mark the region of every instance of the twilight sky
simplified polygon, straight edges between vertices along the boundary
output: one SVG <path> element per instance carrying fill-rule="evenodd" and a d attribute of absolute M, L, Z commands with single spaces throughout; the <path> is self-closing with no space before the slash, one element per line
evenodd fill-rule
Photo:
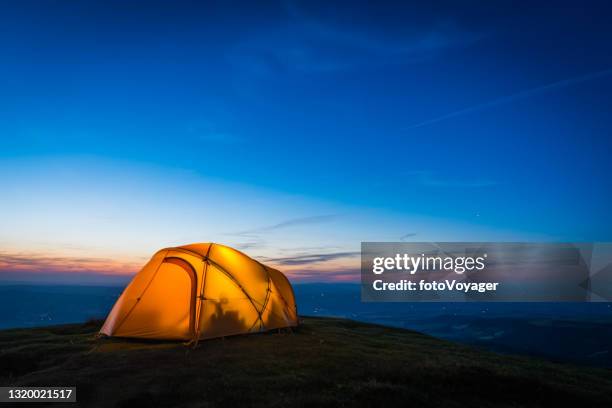
<path fill-rule="evenodd" d="M 356 280 L 360 241 L 408 241 L 529 240 L 604 241 L 612 239 L 612 136 L 612 12 L 605 2 L 555 3 L 555 7 L 513 2 L 453 2 L 433 6 L 371 2 L 118 2 L 23 1 L 0 5 L 0 280 L 41 280 L 47 282 L 107 282 L 135 272 L 159 247 L 209 241 L 229 244 L 287 272 L 295 281 Z"/>

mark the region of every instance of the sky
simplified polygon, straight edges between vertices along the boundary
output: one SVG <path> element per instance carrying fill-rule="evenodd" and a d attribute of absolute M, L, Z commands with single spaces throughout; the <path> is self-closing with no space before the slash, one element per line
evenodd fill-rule
<path fill-rule="evenodd" d="M 359 250 L 361 241 L 607 241 L 612 239 L 612 192 L 610 154 L 612 150 L 612 45 L 611 7 L 604 2 L 546 4 L 505 2 L 443 2 L 433 5 L 404 2 L 287 2 L 23 1 L 0 5 L 0 281 L 107 282 L 133 275 L 156 250 L 168 246 L 210 241 L 231 245 L 286 272 L 294 282 L 358 280 Z"/>

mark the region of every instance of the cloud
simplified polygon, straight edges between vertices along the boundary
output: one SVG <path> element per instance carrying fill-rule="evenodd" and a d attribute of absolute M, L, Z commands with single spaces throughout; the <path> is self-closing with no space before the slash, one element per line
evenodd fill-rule
<path fill-rule="evenodd" d="M 238 243 L 233 245 L 236 249 L 243 250 L 255 249 L 264 247 L 267 245 L 261 241 L 251 241 L 253 242 Z"/>
<path fill-rule="evenodd" d="M 303 226 L 308 225 L 319 224 L 333 221 L 338 218 L 338 214 L 331 214 L 329 215 L 323 215 L 304 217 L 291 219 L 275 224 L 244 231 L 235 233 L 231 233 L 228 235 L 249 236 L 255 236 L 261 233 L 271 232 L 276 230 L 298 226 Z"/>
<path fill-rule="evenodd" d="M 413 232 L 402 235 L 399 239 L 401 241 L 405 241 L 409 238 L 415 237 L 417 234 L 416 232 Z"/>
<path fill-rule="evenodd" d="M 303 283 L 312 282 L 358 282 L 360 279 L 360 269 L 356 268 L 340 268 L 336 269 L 322 271 L 314 269 L 310 269 L 292 270 L 285 273 L 289 276 L 292 281 L 303 282 Z"/>
<path fill-rule="evenodd" d="M 369 19 L 360 25 L 357 18 L 350 24 L 343 24 L 342 10 L 337 10 L 340 15 L 333 18 L 319 15 L 316 11 L 307 12 L 294 3 L 286 6 L 287 19 L 288 23 L 271 23 L 257 33 L 238 43 L 228 54 L 229 60 L 242 69 L 247 68 L 254 74 L 261 75 L 272 74 L 285 70 L 295 70 L 305 72 L 330 72 L 358 67 L 394 63 L 414 63 L 432 58 L 446 50 L 469 45 L 483 38 L 482 34 L 465 30 L 449 18 L 442 21 L 438 18 L 430 16 L 419 19 L 412 15 L 416 21 L 389 26 L 373 24 Z"/>
<path fill-rule="evenodd" d="M 0 252 L 0 277 L 7 274 L 24 273 L 44 273 L 48 274 L 61 273 L 65 274 L 76 273 L 95 273 L 100 274 L 123 275 L 132 274 L 138 271 L 144 262 L 142 263 L 127 262 L 114 259 L 79 257 L 66 257 L 33 253 L 14 253 Z"/>
<path fill-rule="evenodd" d="M 510 103 L 542 94 L 555 90 L 597 79 L 606 77 L 612 74 L 612 68 L 606 70 L 598 71 L 575 77 L 551 83 L 521 91 L 513 94 L 475 105 L 462 109 L 434 118 L 408 126 L 406 129 L 413 129 L 431 125 L 454 118 L 463 116 L 478 112 L 497 106 Z"/>
<path fill-rule="evenodd" d="M 322 251 L 339 250 L 343 248 L 340 246 L 324 245 L 326 246 L 306 246 L 286 248 L 278 248 L 278 253 L 286 253 L 295 254 L 299 252 L 307 252 L 305 253 L 316 251 Z"/>
<path fill-rule="evenodd" d="M 287 266 L 306 265 L 324 262 L 342 258 L 352 258 L 360 255 L 360 252 L 346 251 L 345 252 L 323 253 L 299 255 L 277 258 L 267 258 L 265 262 L 270 262 L 275 264 Z"/>

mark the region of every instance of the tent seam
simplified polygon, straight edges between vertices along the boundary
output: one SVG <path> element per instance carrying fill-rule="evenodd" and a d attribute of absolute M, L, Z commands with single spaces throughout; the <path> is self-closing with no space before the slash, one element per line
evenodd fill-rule
<path fill-rule="evenodd" d="M 118 331 L 138 304 L 150 286 L 152 282 L 157 274 L 165 258 L 169 251 L 170 250 L 166 250 L 166 252 L 163 257 L 162 261 L 160 262 L 151 278 L 143 290 L 139 295 L 136 301 L 121 321 L 113 331 L 113 332 Z"/>

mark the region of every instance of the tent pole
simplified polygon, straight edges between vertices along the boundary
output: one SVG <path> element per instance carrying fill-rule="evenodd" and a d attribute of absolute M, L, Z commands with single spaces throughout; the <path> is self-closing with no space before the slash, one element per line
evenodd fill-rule
<path fill-rule="evenodd" d="M 202 302 L 205 300 L 204 294 L 205 294 L 206 281 L 207 271 L 209 264 L 209 255 L 212 247 L 215 243 L 210 243 L 210 244 L 205 257 L 203 259 L 204 268 L 200 293 L 198 297 L 198 312 L 196 318 L 196 322 L 194 336 L 194 349 L 198 345 L 200 337 L 200 326 L 201 316 L 203 312 L 205 305 L 206 304 Z"/>

